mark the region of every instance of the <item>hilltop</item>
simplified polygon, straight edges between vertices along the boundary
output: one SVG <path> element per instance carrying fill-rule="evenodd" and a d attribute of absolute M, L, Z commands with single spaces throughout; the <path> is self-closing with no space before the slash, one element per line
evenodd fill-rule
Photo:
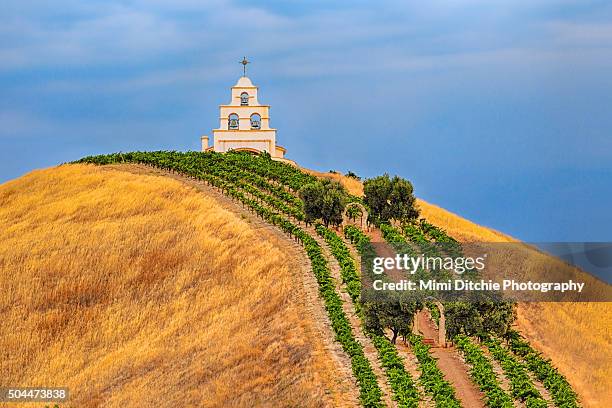
<path fill-rule="evenodd" d="M 461 358 L 450 374 L 443 358 L 439 363 L 446 380 L 431 373 L 432 390 L 417 380 L 430 357 L 419 341 L 394 347 L 386 338 L 369 333 L 362 327 L 358 301 L 357 251 L 366 239 L 355 228 L 341 237 L 340 231 L 304 224 L 295 189 L 315 176 L 332 178 L 342 183 L 352 195 L 363 195 L 363 184 L 353 178 L 308 170 L 309 177 L 286 165 L 254 161 L 247 155 L 221 155 L 144 154 L 99 156 L 87 160 L 106 166 L 70 165 L 34 172 L 0 187 L 2 227 L 0 306 L 3 319 L 15 330 L 0 339 L 0 349 L 7 350 L 1 368 L 13 382 L 62 382 L 75 391 L 77 406 L 275 405 L 345 406 L 390 406 L 433 405 L 440 392 L 474 400 L 475 406 L 484 406 L 487 396 L 469 383 L 466 349 L 448 351 Z M 561 371 L 586 406 L 608 406 L 607 390 L 610 385 L 610 316 L 608 304 L 519 304 L 516 328 Z M 512 242 L 516 240 L 419 199 L 421 215 L 454 238 L 465 241 Z M 510 377 L 492 360 L 500 392 L 510 398 Z M 544 255 L 526 246 L 523 258 L 536 265 Z M 548 403 L 556 397 L 532 376 L 533 382 Z"/>

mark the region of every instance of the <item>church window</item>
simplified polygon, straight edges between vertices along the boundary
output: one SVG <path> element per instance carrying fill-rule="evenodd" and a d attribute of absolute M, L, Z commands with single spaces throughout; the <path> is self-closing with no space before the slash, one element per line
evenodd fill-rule
<path fill-rule="evenodd" d="M 229 115 L 228 122 L 228 129 L 231 130 L 235 130 L 239 129 L 239 118 L 237 114 L 233 113 Z"/>
<path fill-rule="evenodd" d="M 259 114 L 255 113 L 251 115 L 250 120 L 251 125 L 251 129 L 261 129 L 261 117 Z"/>
<path fill-rule="evenodd" d="M 241 104 L 242 106 L 246 106 L 249 105 L 249 97 L 248 93 L 244 92 L 240 95 Z"/>

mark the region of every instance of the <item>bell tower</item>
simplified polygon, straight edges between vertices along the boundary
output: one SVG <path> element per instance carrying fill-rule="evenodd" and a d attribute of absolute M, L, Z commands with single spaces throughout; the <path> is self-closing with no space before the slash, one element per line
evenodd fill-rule
<path fill-rule="evenodd" d="M 213 130 L 213 146 L 208 147 L 208 140 L 207 136 L 202 136 L 202 150 L 213 150 L 217 152 L 226 152 L 230 150 L 240 150 L 256 152 L 268 152 L 273 158 L 283 158 L 286 150 L 276 144 L 276 129 L 270 127 L 270 106 L 261 104 L 258 99 L 258 89 L 246 75 L 246 67 L 249 62 L 246 57 L 240 62 L 243 66 L 243 75 L 231 89 L 231 98 L 229 104 L 220 105 L 219 127 Z"/>

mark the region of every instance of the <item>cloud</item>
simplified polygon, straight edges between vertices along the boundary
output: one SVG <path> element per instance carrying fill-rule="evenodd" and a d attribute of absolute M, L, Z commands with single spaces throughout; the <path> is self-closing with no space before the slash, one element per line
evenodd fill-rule
<path fill-rule="evenodd" d="M 599 22 L 591 22 L 587 23 L 581 22 L 555 21 L 546 24 L 546 27 L 549 29 L 553 39 L 559 46 L 579 48 L 612 48 L 612 22 L 605 23 Z"/>
<path fill-rule="evenodd" d="M 11 8 L 0 20 L 0 73 L 50 68 L 66 70 L 91 67 L 125 69 L 125 77 L 114 81 L 140 86 L 171 81 L 196 79 L 201 72 L 214 72 L 244 54 L 256 55 L 262 59 L 256 63 L 280 75 L 299 77 L 329 73 L 357 73 L 386 70 L 390 73 L 403 70 L 485 63 L 498 61 L 522 64 L 521 59 L 511 60 L 511 55 L 534 58 L 537 52 L 567 54 L 564 45 L 587 48 L 610 40 L 610 25 L 578 24 L 561 20 L 549 21 L 547 17 L 516 19 L 524 16 L 526 12 L 551 7 L 552 2 L 506 2 L 493 6 L 485 1 L 476 0 L 418 4 L 386 0 L 378 3 L 375 9 L 365 3 L 314 3 L 307 12 L 287 13 L 292 7 L 305 10 L 304 2 L 296 2 L 279 7 L 244 5 L 222 0 L 204 2 L 193 0 L 164 1 L 90 2 L 86 5 L 70 0 L 62 0 L 51 7 L 43 2 L 25 5 L 23 9 Z M 132 78 L 126 67 L 143 67 L 140 78 Z M 576 1 L 565 1 L 565 5 L 575 5 Z M 516 18 L 511 17 L 516 10 L 521 11 Z M 57 78 L 62 82 L 72 78 Z"/>
<path fill-rule="evenodd" d="M 177 28 L 176 23 L 149 13 L 119 6 L 112 6 L 100 14 L 62 23 L 55 23 L 17 19 L 5 25 L 1 33 L 3 37 L 15 38 L 20 37 L 19 41 L 3 42 L 4 46 L 0 50 L 0 56 L 3 60 L 3 69 L 29 68 L 51 66 L 65 66 L 104 63 L 117 63 L 155 55 L 160 52 L 167 51 L 169 46 L 175 50 L 182 50 L 187 42 L 183 32 Z"/>
<path fill-rule="evenodd" d="M 189 1 L 169 2 L 148 2 L 120 3 L 116 2 L 100 3 L 70 17 L 56 17 L 42 16 L 30 9 L 24 13 L 9 13 L 0 19 L 0 57 L 3 62 L 0 69 L 5 71 L 17 69 L 56 66 L 84 66 L 96 64 L 109 64 L 136 63 L 151 60 L 155 61 L 164 56 L 170 58 L 182 53 L 200 53 L 232 44 L 237 37 L 245 35 L 245 27 L 250 31 L 261 29 L 270 31 L 291 24 L 287 19 L 254 7 L 236 7 L 227 2 L 202 3 Z M 63 2 L 56 2 L 56 7 L 61 10 Z"/>

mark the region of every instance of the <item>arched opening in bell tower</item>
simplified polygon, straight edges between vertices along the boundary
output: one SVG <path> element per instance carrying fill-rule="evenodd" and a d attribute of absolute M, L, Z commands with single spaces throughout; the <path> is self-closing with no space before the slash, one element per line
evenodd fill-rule
<path fill-rule="evenodd" d="M 255 113 L 251 115 L 250 119 L 251 129 L 255 129 L 256 130 L 261 129 L 261 116 L 257 113 Z"/>
<path fill-rule="evenodd" d="M 249 104 L 249 97 L 248 93 L 244 92 L 240 95 L 241 106 L 248 106 Z"/>
<path fill-rule="evenodd" d="M 228 120 L 228 129 L 231 130 L 238 130 L 239 128 L 239 117 L 237 114 L 233 113 L 229 115 Z"/>

